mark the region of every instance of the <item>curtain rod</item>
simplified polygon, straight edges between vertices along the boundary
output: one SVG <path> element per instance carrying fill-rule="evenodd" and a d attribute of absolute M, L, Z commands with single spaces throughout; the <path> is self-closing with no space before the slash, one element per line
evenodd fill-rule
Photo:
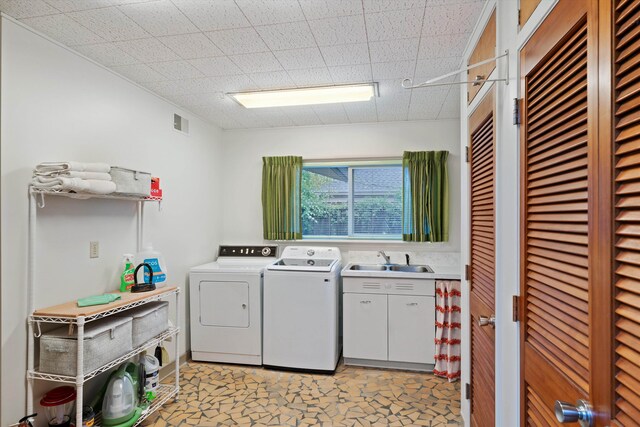
<path fill-rule="evenodd" d="M 340 163 L 340 162 L 377 161 L 394 160 L 392 161 L 402 160 L 402 156 L 396 156 L 392 157 L 364 157 L 342 158 L 307 158 L 303 157 L 303 162 L 329 162 Z"/>

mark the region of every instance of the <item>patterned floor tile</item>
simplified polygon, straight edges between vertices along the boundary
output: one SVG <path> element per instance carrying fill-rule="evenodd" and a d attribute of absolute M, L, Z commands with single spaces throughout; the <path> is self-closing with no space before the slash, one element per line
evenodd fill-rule
<path fill-rule="evenodd" d="M 191 362 L 181 370 L 181 392 L 178 402 L 169 403 L 142 423 L 146 427 L 165 427 L 184 426 L 202 427 L 223 426 L 312 426 L 462 426 L 460 414 L 460 383 L 450 383 L 431 374 L 357 367 L 340 365 L 334 375 L 315 374 L 270 370 L 257 367 Z"/>

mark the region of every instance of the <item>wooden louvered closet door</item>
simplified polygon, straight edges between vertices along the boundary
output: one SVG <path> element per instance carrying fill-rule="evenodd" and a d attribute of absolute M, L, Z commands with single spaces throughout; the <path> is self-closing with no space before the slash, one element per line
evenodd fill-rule
<path fill-rule="evenodd" d="M 606 316 L 610 311 L 611 256 L 610 239 L 611 205 L 611 177 L 605 175 L 612 156 L 606 157 L 607 147 L 601 147 L 599 110 L 598 61 L 598 0 L 560 0 L 521 51 L 522 116 L 521 135 L 521 300 L 521 402 L 522 426 L 558 426 L 553 406 L 558 399 L 575 405 L 580 398 L 595 406 L 597 426 L 609 425 L 610 393 L 610 318 Z"/>
<path fill-rule="evenodd" d="M 616 219 L 615 230 L 616 263 L 615 268 L 615 380 L 615 406 L 612 417 L 622 426 L 640 425 L 640 419 L 640 0 L 627 1 L 616 0 L 613 13 L 614 49 L 614 126 Z"/>
<path fill-rule="evenodd" d="M 471 426 L 494 426 L 495 420 L 495 331 L 491 325 L 479 326 L 479 316 L 492 317 L 495 312 L 495 231 L 494 213 L 495 191 L 495 138 L 494 113 L 495 89 L 492 88 L 469 118 L 470 148 L 471 229 L 470 299 L 471 351 Z"/>

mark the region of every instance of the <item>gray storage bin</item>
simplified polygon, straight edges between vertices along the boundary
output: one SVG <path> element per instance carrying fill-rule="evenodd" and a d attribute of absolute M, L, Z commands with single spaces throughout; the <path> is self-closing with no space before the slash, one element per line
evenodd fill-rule
<path fill-rule="evenodd" d="M 132 317 L 108 317 L 85 324 L 84 337 L 84 360 L 83 367 L 84 373 L 90 372 L 122 356 L 133 349 L 132 344 Z M 77 326 L 72 335 L 67 335 L 70 327 L 66 325 L 43 334 L 40 338 L 40 356 L 39 371 L 53 374 L 75 376 L 77 372 Z"/>
<path fill-rule="evenodd" d="M 151 182 L 151 175 L 150 173 L 133 170 L 115 166 L 117 167 L 111 167 L 110 173 L 112 180 L 116 185 L 116 189 L 115 194 L 142 196 L 146 197 L 150 196 Z"/>
<path fill-rule="evenodd" d="M 134 349 L 150 340 L 168 329 L 169 325 L 168 315 L 169 313 L 169 303 L 165 301 L 149 302 L 144 305 L 126 311 L 116 315 L 128 316 L 132 318 L 132 343 Z"/>

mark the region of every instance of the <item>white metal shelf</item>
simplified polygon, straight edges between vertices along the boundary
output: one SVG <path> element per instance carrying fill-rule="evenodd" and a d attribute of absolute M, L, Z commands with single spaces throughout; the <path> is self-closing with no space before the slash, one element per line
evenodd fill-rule
<path fill-rule="evenodd" d="M 137 297 L 123 296 L 120 303 L 113 303 L 112 307 L 96 311 L 72 308 L 75 304 L 69 303 L 43 310 L 35 311 L 35 294 L 37 279 L 36 275 L 37 211 L 45 207 L 45 195 L 75 199 L 103 199 L 131 201 L 137 203 L 137 251 L 141 250 L 144 234 L 144 207 L 148 201 L 156 201 L 161 211 L 161 199 L 156 197 L 145 197 L 121 195 L 100 195 L 50 191 L 33 188 L 30 184 L 28 188 L 29 207 L 27 293 L 27 323 L 28 329 L 27 352 L 27 392 L 26 413 L 32 413 L 34 405 L 34 380 L 42 380 L 74 384 L 76 388 L 76 404 L 75 417 L 76 425 L 82 425 L 82 410 L 84 398 L 84 383 L 147 349 L 157 345 L 161 342 L 173 337 L 175 353 L 174 385 L 162 385 L 158 391 L 158 396 L 144 412 L 135 425 L 139 424 L 172 397 L 177 400 L 180 387 L 179 382 L 179 327 L 173 327 L 144 344 L 113 361 L 88 373 L 84 373 L 84 329 L 86 323 L 164 298 L 169 295 L 175 295 L 175 314 L 176 324 L 180 319 L 180 287 L 156 292 L 151 295 Z M 35 339 L 40 336 L 40 323 L 69 324 L 77 328 L 76 376 L 55 375 L 39 372 L 35 367 Z M 34 327 L 38 329 L 38 334 L 34 334 Z"/>
<path fill-rule="evenodd" d="M 84 323 L 93 321 L 118 313 L 155 301 L 162 299 L 168 296 L 176 294 L 180 292 L 180 288 L 176 287 L 175 289 L 164 293 L 152 295 L 146 298 L 140 299 L 124 305 L 102 311 L 102 312 L 87 316 L 84 317 Z M 44 323 L 71 324 L 77 324 L 79 317 L 51 316 L 32 314 L 30 317 L 30 322 L 35 323 L 41 322 Z"/>
<path fill-rule="evenodd" d="M 44 196 L 46 195 L 51 196 L 58 196 L 81 200 L 92 199 L 101 199 L 122 200 L 148 202 L 161 202 L 163 199 L 153 196 L 142 196 L 119 194 L 106 194 L 78 193 L 62 191 L 56 191 L 34 188 L 36 187 L 29 187 L 32 194 Z"/>
<path fill-rule="evenodd" d="M 81 378 L 82 382 L 86 382 L 94 377 L 115 367 L 124 362 L 132 357 L 137 355 L 148 349 L 156 346 L 166 340 L 177 335 L 179 331 L 179 327 L 172 327 L 138 347 L 118 358 L 86 374 Z M 76 384 L 79 379 L 75 376 L 59 375 L 46 373 L 35 370 L 28 372 L 28 378 L 57 382 Z"/>

